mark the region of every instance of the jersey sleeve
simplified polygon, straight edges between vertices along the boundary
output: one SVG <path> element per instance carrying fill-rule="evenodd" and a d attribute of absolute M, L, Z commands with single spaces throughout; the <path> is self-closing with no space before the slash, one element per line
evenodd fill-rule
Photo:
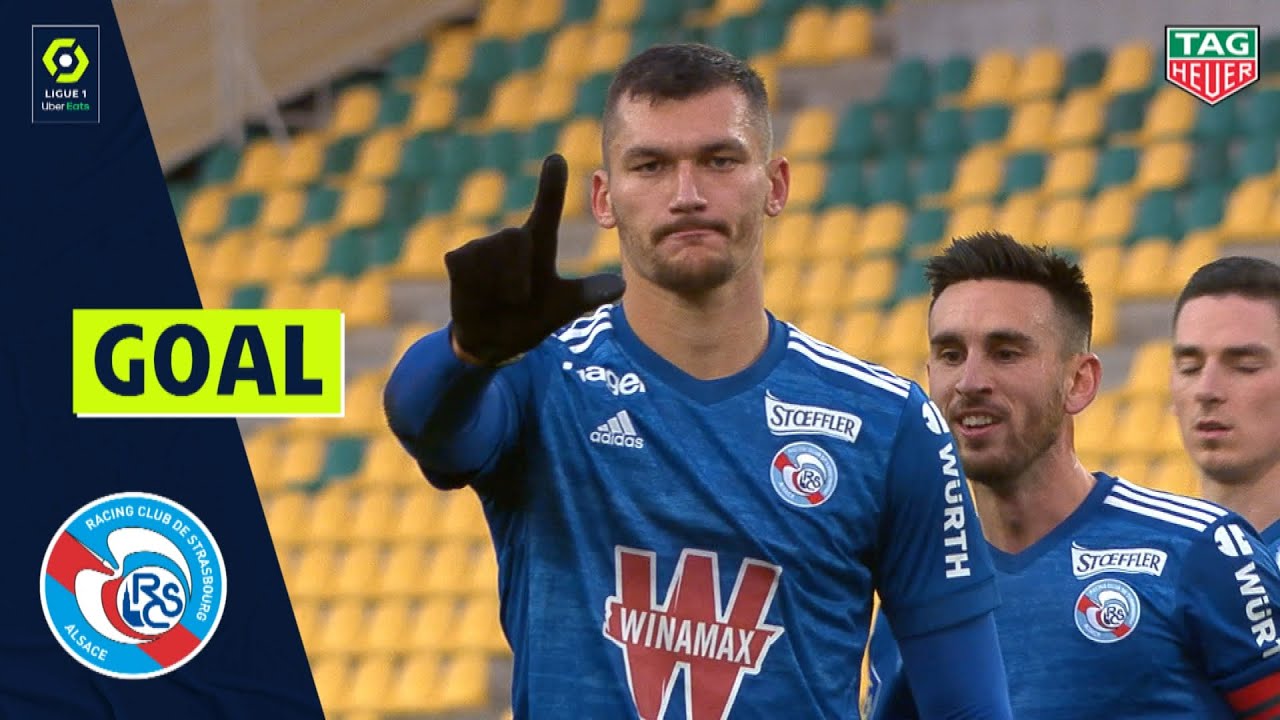
<path fill-rule="evenodd" d="M 537 362 L 535 350 L 518 362 L 498 370 L 474 367 L 459 360 L 452 350 L 449 331 L 447 327 L 422 338 L 408 349 L 393 371 L 384 390 L 384 408 L 390 428 L 404 447 L 415 459 L 430 482 L 440 488 L 457 488 L 485 476 L 518 441 L 525 398 L 530 388 L 530 368 Z"/>
<path fill-rule="evenodd" d="M 1280 576 L 1275 559 L 1251 527 L 1239 516 L 1229 514 L 1196 538 L 1185 559 L 1179 586 L 1179 591 L 1193 644 L 1192 650 L 1206 670 L 1209 680 L 1231 707 L 1238 718 L 1252 720 L 1272 717 L 1280 700 L 1280 645 L 1277 641 L 1276 602 L 1280 595 Z"/>
<path fill-rule="evenodd" d="M 876 581 L 883 608 L 901 643 L 903 638 L 952 625 L 994 609 L 998 604 L 993 567 L 950 431 L 937 408 L 914 382 L 901 416 L 889 459 L 878 556 L 876 560 Z"/>

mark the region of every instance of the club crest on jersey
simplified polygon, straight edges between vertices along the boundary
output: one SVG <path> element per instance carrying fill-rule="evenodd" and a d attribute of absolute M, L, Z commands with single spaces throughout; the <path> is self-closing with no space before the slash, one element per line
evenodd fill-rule
<path fill-rule="evenodd" d="M 1141 613 L 1141 604 L 1136 592 L 1127 584 L 1118 580 L 1105 578 L 1093 582 L 1081 592 L 1075 604 L 1074 613 L 1076 626 L 1086 638 L 1098 643 L 1109 644 L 1123 639 L 1131 634 L 1138 624 Z"/>
<path fill-rule="evenodd" d="M 801 441 L 788 444 L 776 453 L 769 468 L 771 483 L 780 497 L 791 505 L 804 508 L 815 507 L 826 502 L 836 490 L 838 475 L 836 465 L 829 453 L 813 443 Z"/>
<path fill-rule="evenodd" d="M 854 443 L 858 436 L 862 422 L 860 418 L 852 413 L 823 407 L 797 404 L 781 401 L 766 390 L 765 403 L 767 424 L 771 433 L 778 436 L 814 434 Z"/>
<path fill-rule="evenodd" d="M 640 718 L 655 720 L 665 717 L 677 675 L 684 669 L 686 714 L 688 718 L 727 718 L 732 710 L 744 675 L 758 675 L 771 645 L 784 633 L 783 628 L 765 623 L 782 571 L 779 566 L 749 558 L 742 561 L 732 595 L 724 606 L 721 602 L 718 555 L 712 552 L 684 548 L 662 603 L 656 598 L 656 554 L 649 550 L 615 547 L 616 593 L 606 600 L 603 634 L 622 649 L 632 698 Z"/>

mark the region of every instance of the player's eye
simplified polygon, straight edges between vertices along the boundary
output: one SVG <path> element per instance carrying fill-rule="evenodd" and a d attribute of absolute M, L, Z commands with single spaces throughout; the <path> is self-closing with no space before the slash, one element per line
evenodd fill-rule
<path fill-rule="evenodd" d="M 1185 376 L 1190 376 L 1198 373 L 1201 368 L 1200 364 L 1192 362 L 1180 362 L 1175 366 L 1177 374 Z"/>
<path fill-rule="evenodd" d="M 650 174 L 655 172 L 659 169 L 660 165 L 657 160 L 650 160 L 635 165 L 632 167 L 633 171 L 646 174 Z"/>
<path fill-rule="evenodd" d="M 729 169 L 738 165 L 739 163 L 737 159 L 729 156 L 715 156 L 710 159 L 709 164 L 714 169 Z"/>
<path fill-rule="evenodd" d="M 935 355 L 939 361 L 949 364 L 956 364 L 963 361 L 963 355 L 958 349 L 950 348 L 945 348 L 937 351 Z"/>

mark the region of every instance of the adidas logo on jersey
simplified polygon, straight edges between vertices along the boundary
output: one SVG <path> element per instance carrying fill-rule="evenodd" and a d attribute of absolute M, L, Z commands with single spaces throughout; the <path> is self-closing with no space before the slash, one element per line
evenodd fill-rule
<path fill-rule="evenodd" d="M 590 433 L 589 439 L 592 443 L 640 449 L 644 447 L 644 441 L 635 428 L 626 410 L 621 410 L 606 422 Z"/>

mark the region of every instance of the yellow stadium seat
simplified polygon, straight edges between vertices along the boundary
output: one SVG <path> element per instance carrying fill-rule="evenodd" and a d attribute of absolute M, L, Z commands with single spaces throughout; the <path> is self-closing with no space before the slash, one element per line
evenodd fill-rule
<path fill-rule="evenodd" d="M 534 106 L 537 96 L 541 91 L 539 79 L 533 72 L 522 72 L 509 75 L 499 82 L 493 91 L 484 121 L 485 125 L 492 129 L 523 129 L 531 124 L 533 120 L 529 109 Z"/>
<path fill-rule="evenodd" d="M 1128 187 L 1117 186 L 1101 191 L 1090 206 L 1084 222 L 1084 240 L 1089 245 L 1104 244 L 1121 242 L 1128 236 L 1133 224 L 1135 200 L 1133 192 Z"/>
<path fill-rule="evenodd" d="M 761 8 L 762 0 L 715 0 L 711 10 L 711 17 L 713 21 L 718 21 L 733 17 L 737 17 L 754 15 Z"/>
<path fill-rule="evenodd" d="M 766 269 L 772 269 L 777 263 L 790 261 L 805 256 L 809 248 L 810 240 L 816 232 L 817 219 L 814 214 L 804 211 L 789 209 L 778 217 L 766 220 L 764 239 L 764 252 Z"/>
<path fill-rule="evenodd" d="M 1164 459 L 1149 476 L 1150 486 L 1156 489 L 1191 496 L 1200 496 L 1202 492 L 1198 471 L 1192 462 L 1184 456 L 1176 457 L 1166 455 Z"/>
<path fill-rule="evenodd" d="M 223 226 L 228 204 L 228 189 L 224 186 L 205 185 L 195 191 L 186 204 L 181 221 L 181 230 L 184 237 L 188 242 L 211 235 Z"/>
<path fill-rule="evenodd" d="M 331 713 L 343 707 L 346 698 L 348 682 L 348 663 L 345 656 L 331 656 L 323 658 L 311 663 L 313 677 L 321 703 L 326 713 Z"/>
<path fill-rule="evenodd" d="M 1129 398 L 1117 418 L 1113 450 L 1120 453 L 1135 455 L 1153 455 L 1155 432 L 1159 426 L 1161 418 L 1166 411 L 1166 399 L 1156 395 L 1137 395 Z"/>
<path fill-rule="evenodd" d="M 1148 143 L 1186 136 L 1194 127 L 1198 104 L 1190 94 L 1179 88 L 1167 86 L 1160 89 L 1148 105 L 1141 134 L 1142 139 Z"/>
<path fill-rule="evenodd" d="M 860 256 L 864 257 L 896 252 L 901 245 L 909 218 L 907 210 L 901 204 L 883 203 L 871 207 L 864 215 L 855 245 Z"/>
<path fill-rule="evenodd" d="M 430 217 L 418 222 L 410 231 L 393 272 L 398 278 L 413 279 L 440 279 L 445 277 L 443 258 L 446 243 L 451 226 L 449 219 L 442 217 Z"/>
<path fill-rule="evenodd" d="M 263 207 L 258 220 L 258 227 L 270 233 L 283 233 L 295 227 L 302 218 L 306 203 L 306 195 L 304 191 L 293 188 L 282 188 L 270 192 L 265 196 Z"/>
<path fill-rule="evenodd" d="M 531 105 L 532 109 L 531 119 L 533 124 L 551 121 L 559 121 L 565 119 L 573 112 L 577 91 L 577 84 L 570 78 L 552 76 L 541 78 Z M 524 115 L 529 116 L 528 106 Z"/>
<path fill-rule="evenodd" d="M 227 283 L 209 280 L 202 280 L 198 279 L 198 288 L 201 301 L 201 307 L 205 309 L 214 309 L 225 308 L 229 306 L 232 290 L 231 286 Z"/>
<path fill-rule="evenodd" d="M 488 539 L 489 533 L 481 502 L 475 493 L 467 491 L 446 493 L 440 507 L 441 519 L 441 532 L 444 537 L 460 538 L 480 541 Z"/>
<path fill-rule="evenodd" d="M 418 652 L 407 657 L 394 681 L 389 695 L 390 707 L 397 713 L 419 712 L 437 712 L 442 709 L 438 699 L 440 682 L 440 658 L 435 652 Z"/>
<path fill-rule="evenodd" d="M 596 25 L 606 28 L 625 27 L 631 26 L 638 17 L 643 9 L 643 0 L 600 0 L 597 9 L 595 19 Z"/>
<path fill-rule="evenodd" d="M 470 67 L 475 41 L 475 31 L 472 27 L 462 26 L 453 26 L 445 29 L 435 34 L 431 39 L 431 56 L 423 76 L 423 81 L 431 85 L 449 86 L 463 78 Z"/>
<path fill-rule="evenodd" d="M 1114 296 L 1118 285 L 1124 251 L 1122 247 L 1115 245 L 1089 248 L 1084 251 L 1080 263 L 1086 281 L 1096 295 Z"/>
<path fill-rule="evenodd" d="M 859 253 L 856 245 L 858 225 L 858 211 L 850 206 L 836 206 L 825 211 L 818 220 L 814 231 L 812 247 L 808 243 L 804 243 L 805 249 L 811 251 L 809 256 L 820 262 L 840 261 L 854 257 Z"/>
<path fill-rule="evenodd" d="M 1170 340 L 1150 340 L 1139 346 L 1133 353 L 1124 388 L 1125 395 L 1131 399 L 1141 396 L 1148 396 L 1163 398 L 1169 394 L 1169 379 L 1171 371 L 1172 354 Z"/>
<path fill-rule="evenodd" d="M 1173 140 L 1150 145 L 1142 153 L 1134 183 L 1135 189 L 1143 193 L 1155 190 L 1178 188 L 1186 181 L 1192 155 L 1191 146 L 1185 142 Z"/>
<path fill-rule="evenodd" d="M 835 62 L 860 59 L 871 55 L 874 48 L 874 14 L 871 9 L 864 6 L 856 5 L 839 9 L 831 14 L 830 27 L 826 41 L 826 53 L 828 62 Z"/>
<path fill-rule="evenodd" d="M 386 191 L 381 184 L 372 183 L 356 184 L 344 192 L 337 208 L 334 220 L 335 231 L 350 228 L 367 228 L 381 222 L 386 202 Z"/>
<path fill-rule="evenodd" d="M 261 235 L 254 238 L 250 244 L 239 277 L 242 282 L 257 283 L 267 283 L 283 278 L 285 274 L 286 261 L 289 244 L 284 238 L 270 235 Z"/>
<path fill-rule="evenodd" d="M 405 126 L 408 131 L 415 133 L 427 130 L 443 130 L 452 123 L 457 104 L 457 95 L 452 87 L 440 85 L 429 85 L 416 93 Z"/>
<path fill-rule="evenodd" d="M 328 128 L 328 133 L 331 139 L 364 133 L 372 127 L 377 119 L 381 98 L 381 94 L 378 88 L 372 85 L 357 85 L 348 88 L 341 93 L 336 101 L 332 118 Z"/>
<path fill-rule="evenodd" d="M 813 206 L 821 197 L 825 184 L 827 169 L 826 163 L 819 161 L 799 161 L 791 165 L 791 181 L 788 201 L 789 207 L 797 209 L 807 209 Z"/>
<path fill-rule="evenodd" d="M 1274 204 L 1275 190 L 1271 180 L 1263 177 L 1254 177 L 1243 181 L 1231 192 L 1221 225 L 1223 236 L 1228 239 L 1237 241 L 1251 239 L 1268 234 L 1268 221 Z"/>
<path fill-rule="evenodd" d="M 620 242 L 616 228 L 607 229 L 598 227 L 587 256 L 583 259 L 580 266 L 583 272 L 588 273 L 599 272 L 602 268 L 619 265 L 621 261 Z"/>
<path fill-rule="evenodd" d="M 508 40 L 512 40 L 519 36 L 521 12 L 526 3 L 521 0 L 485 0 L 481 5 L 480 13 L 476 26 L 477 39 L 501 38 Z"/>
<path fill-rule="evenodd" d="M 391 319 L 391 305 L 389 281 L 386 272 L 366 272 L 357 278 L 350 286 L 344 310 L 348 328 L 355 329 L 387 326 Z M 370 420 L 367 413 L 360 418 L 366 430 L 373 431 L 380 425 Z M 348 420 L 354 419 L 349 408 Z"/>
<path fill-rule="evenodd" d="M 811 267 L 802 284 L 798 310 L 802 312 L 821 311 L 831 313 L 836 309 L 842 291 L 845 287 L 848 274 L 843 261 L 828 261 Z"/>
<path fill-rule="evenodd" d="M 1054 153 L 1049 162 L 1042 191 L 1048 196 L 1073 195 L 1083 195 L 1093 183 L 1097 162 L 1097 150 L 1087 147 L 1074 147 L 1060 150 Z"/>
<path fill-rule="evenodd" d="M 445 596 L 428 598 L 410 618 L 410 625 L 407 641 L 408 647 L 415 651 L 430 651 L 441 650 L 445 646 L 447 636 L 456 618 L 459 599 Z"/>
<path fill-rule="evenodd" d="M 379 545 L 366 543 L 348 546 L 335 568 L 331 591 L 337 597 L 369 597 L 373 595 L 377 587 L 381 569 L 381 551 Z"/>
<path fill-rule="evenodd" d="M 1146 88 L 1150 84 L 1152 67 L 1154 62 L 1151 47 L 1145 41 L 1137 41 L 1118 46 L 1111 51 L 1101 83 L 1102 88 L 1109 94 L 1117 94 Z"/>
<path fill-rule="evenodd" d="M 779 63 L 774 55 L 757 55 L 749 60 L 749 65 L 761 78 L 767 91 L 769 108 L 773 110 L 778 107 L 779 97 Z"/>
<path fill-rule="evenodd" d="M 239 279 L 243 271 L 245 259 L 248 253 L 249 242 L 245 234 L 238 233 L 225 236 L 209 249 L 207 260 L 207 266 L 203 271 L 206 277 L 216 282 L 233 282 Z"/>
<path fill-rule="evenodd" d="M 1079 249 L 1085 247 L 1081 231 L 1086 213 L 1086 201 L 1080 197 L 1066 197 L 1055 200 L 1049 204 L 1042 215 L 1039 229 L 1037 234 L 1041 243 L 1053 248 L 1068 248 Z"/>
<path fill-rule="evenodd" d="M 1102 96 L 1096 88 L 1078 88 L 1070 93 L 1061 104 L 1055 120 L 1051 140 L 1053 147 L 1074 146 L 1088 144 L 1097 140 L 1103 132 L 1105 116 Z"/>
<path fill-rule="evenodd" d="M 440 492 L 432 488 L 423 481 L 408 492 L 391 521 L 393 537 L 399 541 L 424 541 L 439 538 L 439 508 Z M 401 449 L 400 454 L 408 458 L 408 453 Z"/>
<path fill-rule="evenodd" d="M 498 575 L 499 571 L 496 556 L 492 544 L 488 543 L 481 543 L 471 569 L 471 582 L 468 589 L 473 596 L 492 597 L 498 597 Z"/>
<path fill-rule="evenodd" d="M 273 541 L 277 547 L 292 545 L 304 539 L 303 532 L 302 515 L 307 498 L 304 494 L 297 492 L 275 493 L 268 501 L 264 501 L 264 510 Z"/>
<path fill-rule="evenodd" d="M 312 226 L 304 229 L 287 242 L 286 256 L 283 272 L 284 278 L 300 281 L 319 272 L 328 256 L 330 241 L 330 234 L 326 228 L 319 226 Z"/>
<path fill-rule="evenodd" d="M 393 490 L 384 488 L 365 490 L 359 494 L 354 509 L 349 512 L 346 521 L 349 525 L 347 536 L 356 542 L 371 542 L 389 540 L 391 536 L 391 528 L 387 521 L 394 513 L 397 495 Z"/>
<path fill-rule="evenodd" d="M 779 53 L 779 61 L 786 66 L 811 66 L 822 65 L 828 61 L 827 42 L 831 19 L 826 7 L 811 5 L 800 8 L 791 16 Z"/>
<path fill-rule="evenodd" d="M 378 576 L 376 592 L 380 597 L 398 599 L 421 596 L 425 589 L 422 585 L 423 574 L 428 554 L 425 545 L 418 541 L 409 541 L 392 545 L 385 565 Z"/>
<path fill-rule="evenodd" d="M 1118 399 L 1115 393 L 1101 392 L 1087 408 L 1074 418 L 1074 434 L 1076 450 L 1082 454 L 1105 454 L 1109 448 L 1109 440 L 1113 433 Z"/>
<path fill-rule="evenodd" d="M 323 168 L 324 158 L 327 147 L 327 140 L 317 132 L 306 132 L 294 136 L 283 158 L 279 176 L 280 182 L 291 187 L 295 187 L 312 183 L 318 178 Z"/>
<path fill-rule="evenodd" d="M 1162 419 L 1154 441 L 1154 448 L 1161 455 L 1167 458 L 1184 454 L 1185 450 L 1182 440 L 1177 417 L 1169 404 Z"/>
<path fill-rule="evenodd" d="M 972 149 L 961 158 L 957 167 L 954 181 L 948 195 L 948 201 L 953 204 L 959 204 L 992 198 L 1000 189 L 1003 181 L 1004 169 L 1004 157 L 1000 150 L 989 145 Z"/>
<path fill-rule="evenodd" d="M 567 220 L 582 218 L 589 213 L 589 204 L 591 189 L 589 171 L 569 172 L 568 181 L 562 213 L 562 217 Z M 464 237 L 468 240 L 487 233 L 487 229 L 480 225 L 473 234 Z M 598 161 L 595 165 L 599 165 Z"/>
<path fill-rule="evenodd" d="M 614 28 L 602 31 L 597 30 L 591 42 L 590 47 L 585 59 L 585 74 L 589 75 L 616 70 L 627 58 L 631 40 L 630 32 L 624 28 Z"/>
<path fill-rule="evenodd" d="M 394 174 L 400 164 L 402 145 L 402 130 L 398 127 L 391 127 L 372 134 L 361 146 L 356 157 L 353 170 L 353 177 L 358 180 L 383 180 Z"/>
<path fill-rule="evenodd" d="M 1172 252 L 1171 244 L 1166 238 L 1147 238 L 1136 243 L 1127 251 L 1118 283 L 1117 291 L 1119 299 L 1152 299 L 1165 297 L 1167 285 L 1165 281 Z"/>
<path fill-rule="evenodd" d="M 595 118 L 581 117 L 571 121 L 561 129 L 556 146 L 559 152 L 564 156 L 569 167 L 575 172 L 586 171 L 600 166 L 601 154 L 601 125 Z"/>
<path fill-rule="evenodd" d="M 1034 192 L 1024 192 L 1009 197 L 1001 207 L 995 219 L 995 228 L 1010 235 L 1024 243 L 1038 243 L 1037 235 L 1041 202 Z"/>
<path fill-rule="evenodd" d="M 497 595 L 472 597 L 467 600 L 446 643 L 447 649 L 463 651 L 476 651 L 491 655 L 502 655 L 509 654 L 509 648 L 500 625 Z"/>
<path fill-rule="evenodd" d="M 446 708 L 454 710 L 478 709 L 488 704 L 488 660 L 484 652 L 476 651 L 465 651 L 451 656 L 440 677 L 441 682 L 439 695 L 440 703 Z"/>
<path fill-rule="evenodd" d="M 1120 455 L 1109 470 L 1116 476 L 1138 485 L 1145 486 L 1149 484 L 1148 478 L 1150 474 L 1150 460 L 1149 456 L 1139 452 Z"/>
<path fill-rule="evenodd" d="M 394 437 L 387 434 L 374 435 L 355 481 L 364 486 L 417 486 L 425 483 L 415 463 Z"/>
<path fill-rule="evenodd" d="M 1019 68 L 1012 99 L 1017 103 L 1054 97 L 1059 91 L 1063 83 L 1065 71 L 1065 62 L 1060 49 L 1052 47 L 1042 47 L 1034 50 L 1024 58 Z"/>
<path fill-rule="evenodd" d="M 463 593 L 465 582 L 465 572 L 470 563 L 470 541 L 452 538 L 436 544 L 432 556 L 426 560 L 422 579 L 424 592 L 430 595 L 458 595 Z M 448 521 L 448 513 L 441 515 L 443 521 Z"/>
<path fill-rule="evenodd" d="M 1093 344 L 1097 347 L 1108 347 L 1116 341 L 1117 335 L 1117 304 L 1113 292 L 1095 293 L 1095 304 L 1093 334 Z"/>
<path fill-rule="evenodd" d="M 357 642 L 362 639 L 366 615 L 364 603 L 360 599 L 348 598 L 333 603 L 318 624 L 318 633 L 314 646 L 307 649 L 313 654 L 319 655 L 352 652 L 357 649 Z"/>
<path fill-rule="evenodd" d="M 830 148 L 833 139 L 835 127 L 835 119 L 831 111 L 822 107 L 810 107 L 800 111 L 794 116 L 781 152 L 792 161 L 809 159 L 825 155 Z"/>
<path fill-rule="evenodd" d="M 346 279 L 338 276 L 323 276 L 314 282 L 307 291 L 304 301 L 304 307 L 319 309 L 340 309 L 345 307 L 350 293 L 350 285 Z"/>
<path fill-rule="evenodd" d="M 352 490 L 346 484 L 330 484 L 321 492 L 315 495 L 309 508 L 305 531 L 309 541 L 330 542 L 344 541 L 349 538 L 351 516 L 355 502 Z"/>
<path fill-rule="evenodd" d="M 382 416 L 382 395 L 387 376 L 382 370 L 375 370 L 366 372 L 348 381 L 344 400 L 345 414 L 343 421 L 343 431 L 349 433 L 367 435 L 375 435 L 385 430 L 385 420 Z M 356 302 L 355 296 L 365 277 L 379 277 L 375 273 L 357 279 L 356 288 L 353 292 L 353 306 Z M 383 291 L 387 289 L 383 280 Z"/>
<path fill-rule="evenodd" d="M 881 332 L 881 342 L 878 348 L 880 357 L 889 358 L 896 358 L 904 360 L 900 367 L 888 366 L 899 373 L 914 372 L 928 355 L 927 322 L 929 295 L 921 295 L 899 301 L 884 317 Z"/>
<path fill-rule="evenodd" d="M 296 437 L 288 440 L 284 447 L 278 470 L 283 484 L 290 484 L 308 481 L 314 478 L 320 472 L 324 451 L 323 443 L 317 439 L 306 437 Z"/>
<path fill-rule="evenodd" d="M 268 136 L 251 140 L 246 146 L 240 164 L 237 169 L 234 185 L 239 189 L 245 190 L 264 191 L 272 186 L 276 181 L 284 155 L 283 145 Z"/>
<path fill-rule="evenodd" d="M 1192 231 L 1184 236 L 1173 249 L 1166 275 L 1166 295 L 1172 297 L 1177 295 L 1195 271 L 1218 256 L 1221 240 L 1217 232 L 1211 229 Z"/>
<path fill-rule="evenodd" d="M 455 218 L 456 222 L 467 223 L 481 221 L 500 212 L 505 187 L 505 175 L 499 170 L 487 169 L 477 171 L 468 176 L 461 185 Z"/>
<path fill-rule="evenodd" d="M 794 319 L 793 324 L 809 335 L 821 339 L 828 339 L 834 336 L 836 324 L 836 317 L 833 308 L 824 307 L 820 309 L 798 312 Z"/>
<path fill-rule="evenodd" d="M 878 340 L 878 336 L 881 320 L 880 312 L 872 307 L 850 311 L 845 313 L 838 333 L 836 337 L 836 345 L 847 353 L 856 357 L 866 357 L 870 350 Z"/>
<path fill-rule="evenodd" d="M 381 710 L 386 704 L 386 695 L 391 686 L 392 674 L 392 658 L 387 655 L 370 655 L 362 657 L 356 665 L 346 701 L 346 707 L 357 710 Z"/>
<path fill-rule="evenodd" d="M 562 76 L 572 78 L 580 77 L 583 73 L 582 67 L 582 58 L 586 56 L 593 36 L 591 27 L 585 24 L 576 24 L 559 29 L 550 39 L 543 67 L 544 74 L 550 77 Z"/>
<path fill-rule="evenodd" d="M 994 207 L 985 203 L 975 203 L 958 208 L 949 216 L 944 234 L 944 240 L 988 230 L 996 229 L 995 224 L 996 220 Z"/>
<path fill-rule="evenodd" d="M 540 33 L 554 29 L 561 21 L 564 11 L 564 0 L 545 0 L 541 2 L 523 3 L 520 12 L 519 35 L 524 36 Z"/>
<path fill-rule="evenodd" d="M 1010 126 L 1005 138 L 1005 146 L 1012 151 L 1038 150 L 1045 147 L 1049 140 L 1057 105 L 1051 100 L 1043 99 L 1025 102 L 1017 106 L 1010 121 Z"/>
<path fill-rule="evenodd" d="M 896 260 L 891 257 L 865 258 L 856 265 L 846 285 L 843 295 L 843 306 L 856 309 L 861 309 L 877 307 L 889 299 L 892 295 L 896 282 L 898 267 Z"/>
<path fill-rule="evenodd" d="M 800 285 L 801 275 L 799 264 L 794 262 L 779 262 L 766 269 L 764 295 L 766 306 L 782 319 L 786 320 L 792 317 L 796 303 L 796 294 Z"/>
<path fill-rule="evenodd" d="M 288 591 L 291 598 L 310 599 L 317 599 L 325 596 L 327 590 L 331 587 L 334 555 L 332 546 L 319 544 L 306 544 L 296 568 L 288 580 Z"/>
<path fill-rule="evenodd" d="M 972 78 L 964 96 L 965 104 L 972 107 L 995 103 L 1005 103 L 1009 98 L 1010 91 L 1014 86 L 1017 74 L 1018 60 L 1012 53 L 1004 50 L 993 50 L 980 57 L 974 68 Z"/>
<path fill-rule="evenodd" d="M 409 601 L 404 599 L 383 599 L 374 605 L 367 627 L 367 633 L 364 644 L 371 652 L 399 652 L 407 647 L 406 634 L 409 628 L 410 608 Z"/>

